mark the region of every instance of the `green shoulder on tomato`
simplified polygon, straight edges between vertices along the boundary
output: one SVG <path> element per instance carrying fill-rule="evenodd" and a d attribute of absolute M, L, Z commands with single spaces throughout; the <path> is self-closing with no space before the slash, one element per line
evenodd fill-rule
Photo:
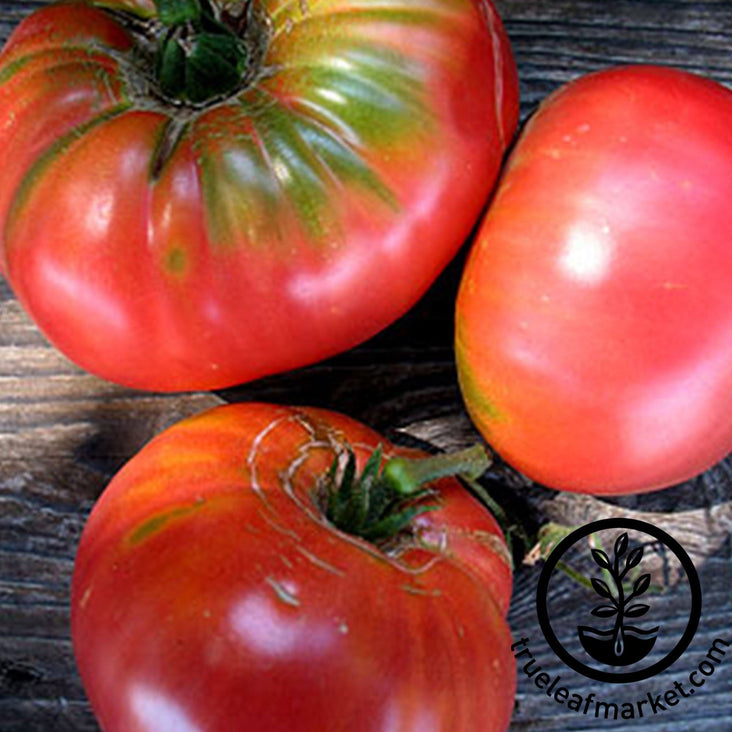
<path fill-rule="evenodd" d="M 17 27 L 0 56 L 0 266 L 19 299 L 52 343 L 82 367 L 107 379 L 138 388 L 164 391 L 221 388 L 312 363 L 358 344 L 398 318 L 419 299 L 464 242 L 490 194 L 519 115 L 516 67 L 500 20 L 489 0 L 352 0 L 217 2 L 158 0 L 157 6 L 144 0 L 89 2 L 65 2 L 38 9 Z"/>

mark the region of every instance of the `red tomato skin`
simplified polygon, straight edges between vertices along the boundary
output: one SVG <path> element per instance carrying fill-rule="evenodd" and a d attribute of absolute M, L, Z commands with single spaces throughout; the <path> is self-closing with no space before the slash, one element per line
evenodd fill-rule
<path fill-rule="evenodd" d="M 172 391 L 226 387 L 321 360 L 367 339 L 406 312 L 422 295 L 466 239 L 490 193 L 518 119 L 518 82 L 511 50 L 499 17 L 488 0 L 402 0 L 363 13 L 363 0 L 322 0 L 317 7 L 263 0 L 259 4 L 272 18 L 272 32 L 263 65 L 270 70 L 230 99 L 195 111 L 170 106 L 141 92 L 134 32 L 94 5 L 67 3 L 38 10 L 20 24 L 0 57 L 0 227 L 0 266 L 20 301 L 52 343 L 82 367 L 109 380 L 142 389 Z M 119 6 L 144 18 L 154 12 L 149 3 L 119 2 Z M 177 141 L 159 162 L 166 137 Z"/>
<path fill-rule="evenodd" d="M 346 441 L 354 448 L 361 468 L 375 446 L 382 444 L 387 455 L 418 453 L 396 448 L 365 426 L 330 411 L 241 403 L 218 408 L 179 423 L 157 437 L 118 473 L 94 508 L 80 542 L 72 584 L 72 634 L 77 663 L 91 703 L 104 732 L 138 732 L 171 729 L 181 732 L 231 732 L 232 725 L 255 732 L 345 730 L 419 732 L 464 732 L 506 730 L 512 713 L 516 670 L 506 618 L 512 577 L 503 537 L 493 517 L 453 478 L 435 483 L 441 508 L 418 517 L 418 545 L 395 559 L 365 542 L 343 534 L 325 522 L 312 491 L 333 460 L 335 446 Z"/>
<path fill-rule="evenodd" d="M 732 248 L 729 242 L 732 220 L 732 92 L 715 82 L 675 69 L 642 66 L 608 69 L 574 80 L 545 100 L 518 139 L 467 263 L 456 307 L 456 353 L 463 396 L 476 426 L 505 460 L 532 479 L 557 489 L 600 494 L 636 493 L 664 487 L 692 478 L 726 456 L 732 447 Z"/>

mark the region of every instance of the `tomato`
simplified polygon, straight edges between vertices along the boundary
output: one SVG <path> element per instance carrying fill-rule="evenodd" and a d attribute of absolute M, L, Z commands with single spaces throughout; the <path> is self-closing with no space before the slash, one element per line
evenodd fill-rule
<path fill-rule="evenodd" d="M 732 92 L 715 82 L 672 68 L 640 66 L 612 68 L 576 79 L 547 98 L 521 134 L 468 260 L 459 292 L 456 314 L 456 349 L 462 392 L 475 424 L 504 459 L 531 478 L 552 487 L 582 492 L 620 494 L 656 489 L 689 479 L 725 457 L 732 448 L 732 228 Z"/>
<path fill-rule="evenodd" d="M 404 313 L 422 295 L 466 239 L 488 197 L 519 114 L 516 69 L 501 21 L 488 0 L 262 0 L 220 3 L 202 11 L 194 0 L 193 20 L 157 11 L 151 0 L 106 0 L 95 3 L 64 3 L 41 8 L 19 24 L 0 56 L 0 183 L 1 268 L 20 301 L 52 343 L 82 367 L 109 380 L 143 389 L 166 391 L 225 387 L 320 360 L 364 341 Z"/>
<path fill-rule="evenodd" d="M 94 507 L 80 541 L 72 584 L 72 635 L 79 671 L 94 710 L 105 732 L 136 732 L 149 729 L 206 732 L 308 730 L 487 732 L 507 729 L 513 706 L 515 670 L 506 618 L 512 579 L 503 536 L 493 517 L 454 477 L 429 484 L 431 509 L 412 519 L 410 531 L 382 546 L 345 533 L 326 520 L 319 489 L 335 458 L 351 447 L 360 470 L 379 444 L 387 457 L 419 455 L 392 445 L 361 423 L 325 410 L 240 403 L 216 408 L 173 426 L 153 440 L 117 474 Z"/>

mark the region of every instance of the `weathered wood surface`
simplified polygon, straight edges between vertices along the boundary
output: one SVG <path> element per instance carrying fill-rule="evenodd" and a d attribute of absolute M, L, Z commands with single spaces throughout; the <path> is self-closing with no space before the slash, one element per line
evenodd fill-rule
<path fill-rule="evenodd" d="M 218 394 L 149 395 L 114 387 L 80 371 L 48 345 L 19 307 L 6 283 L 0 279 L 0 732 L 29 731 L 90 732 L 97 729 L 74 668 L 68 625 L 69 584 L 76 545 L 87 513 L 114 471 L 154 434 L 185 415 L 226 400 L 255 399 L 326 406 L 346 412 L 395 437 L 407 434 L 440 447 L 465 445 L 476 437 L 461 407 L 452 358 L 452 306 L 462 262 L 461 255 L 410 314 L 370 342 L 328 362 Z M 732 3 L 641 0 L 501 0 L 498 4 L 512 40 L 520 70 L 524 119 L 545 94 L 576 75 L 618 63 L 649 62 L 672 64 L 706 74 L 732 87 Z M 714 638 L 732 639 L 732 546 L 732 461 L 728 460 L 689 484 L 646 496 L 604 502 L 552 493 L 498 470 L 494 481 L 519 486 L 520 509 L 537 520 L 550 518 L 572 524 L 619 514 L 646 517 L 670 530 L 691 554 L 700 573 L 704 595 L 702 623 L 689 651 L 670 669 L 642 689 L 662 691 L 702 661 Z M 581 730 L 606 725 L 615 730 L 688 731 L 722 732 L 732 729 L 732 653 L 697 697 L 662 714 L 626 723 L 601 721 L 575 713 L 547 699 L 521 674 L 512 730 Z M 539 567 L 520 567 L 510 617 L 515 637 L 529 636 L 532 651 L 545 671 L 561 674 L 574 691 L 603 693 L 619 702 L 633 697 L 626 689 L 605 690 L 563 667 L 541 638 L 534 605 Z M 0 40 L 4 41 L 19 19 L 40 3 L 0 2 Z M 580 588 L 567 582 L 568 607 Z"/>

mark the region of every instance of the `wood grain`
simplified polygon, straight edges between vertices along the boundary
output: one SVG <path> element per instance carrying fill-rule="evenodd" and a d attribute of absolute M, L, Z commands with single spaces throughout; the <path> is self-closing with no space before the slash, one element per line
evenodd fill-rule
<path fill-rule="evenodd" d="M 77 541 L 90 507 L 114 472 L 152 436 L 180 418 L 223 401 L 258 400 L 325 406 L 346 412 L 397 439 L 422 441 L 438 448 L 460 447 L 478 438 L 461 407 L 452 354 L 452 308 L 463 261 L 464 251 L 410 314 L 361 347 L 317 365 L 216 394 L 155 395 L 121 389 L 83 373 L 50 347 L 21 309 L 6 283 L 0 279 L 0 732 L 98 731 L 75 670 L 68 626 L 69 584 Z M 512 41 L 519 66 L 524 120 L 547 93 L 574 76 L 615 64 L 647 62 L 671 64 L 703 73 L 732 86 L 732 3 L 643 0 L 499 0 L 498 5 Z M 691 554 L 700 573 L 704 595 L 703 621 L 689 651 L 669 670 L 642 687 L 657 694 L 702 661 L 715 637 L 732 638 L 730 617 L 732 577 L 732 466 L 729 459 L 694 481 L 660 493 L 611 501 L 557 494 L 531 484 L 498 463 L 486 484 L 511 500 L 514 508 L 537 523 L 549 518 L 573 525 L 617 514 L 649 518 L 674 534 Z M 732 652 L 694 700 L 641 722 L 649 732 L 727 731 L 732 729 Z M 515 637 L 530 637 L 532 651 L 547 672 L 560 674 L 577 693 L 600 692 L 595 684 L 562 666 L 542 639 L 535 613 L 538 566 L 518 566 L 510 620 Z M 615 730 L 638 729 L 639 723 L 611 723 L 571 712 L 542 695 L 522 673 L 512 730 L 549 731 L 594 729 L 604 724 Z M 4 41 L 20 18 L 42 3 L 0 2 L 0 41 Z M 579 600 L 580 587 L 568 581 L 564 589 L 568 609 Z M 633 689 L 602 690 L 611 699 L 633 698 Z"/>

